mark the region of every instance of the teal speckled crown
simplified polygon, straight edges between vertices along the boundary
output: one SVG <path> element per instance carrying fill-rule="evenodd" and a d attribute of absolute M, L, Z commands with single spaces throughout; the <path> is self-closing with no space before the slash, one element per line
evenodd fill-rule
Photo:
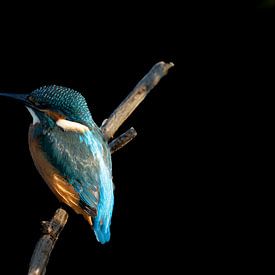
<path fill-rule="evenodd" d="M 49 86 L 44 86 L 37 89 L 33 91 L 30 95 L 34 101 L 43 107 L 58 111 L 63 113 L 68 119 L 84 123 L 89 126 L 92 126 L 94 123 L 90 112 L 85 99 L 80 93 L 72 89 L 60 86 L 51 85 Z"/>

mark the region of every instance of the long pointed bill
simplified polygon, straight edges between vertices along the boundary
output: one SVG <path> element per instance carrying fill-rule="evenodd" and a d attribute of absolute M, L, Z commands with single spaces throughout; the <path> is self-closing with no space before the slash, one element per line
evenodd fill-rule
<path fill-rule="evenodd" d="M 24 103 L 24 104 L 29 106 L 30 104 L 27 99 L 28 94 L 16 94 L 4 93 L 0 93 L 0 96 L 9 97 L 21 102 Z"/>
<path fill-rule="evenodd" d="M 40 121 L 37 115 L 34 110 L 38 110 L 28 99 L 29 94 L 16 94 L 4 93 L 0 93 L 0 96 L 7 97 L 14 99 L 19 102 L 23 103 L 27 108 L 28 110 L 31 114 L 33 118 L 33 124 L 39 123 Z"/>

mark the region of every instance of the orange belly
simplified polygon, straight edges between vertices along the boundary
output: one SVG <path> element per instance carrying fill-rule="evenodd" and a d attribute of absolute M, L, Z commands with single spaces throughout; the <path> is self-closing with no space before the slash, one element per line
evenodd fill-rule
<path fill-rule="evenodd" d="M 75 191 L 73 187 L 67 182 L 49 162 L 46 158 L 37 141 L 31 137 L 33 136 L 34 125 L 31 125 L 29 131 L 29 146 L 32 158 L 37 169 L 44 180 L 52 191 L 60 201 L 66 204 L 72 208 L 77 214 L 82 214 L 92 227 L 91 217 L 79 206 L 79 195 Z"/>

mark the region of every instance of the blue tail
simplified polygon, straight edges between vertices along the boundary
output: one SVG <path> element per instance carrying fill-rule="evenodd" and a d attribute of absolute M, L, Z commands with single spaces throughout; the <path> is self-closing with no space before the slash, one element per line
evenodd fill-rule
<path fill-rule="evenodd" d="M 105 226 L 95 219 L 94 222 L 94 230 L 97 240 L 102 244 L 104 244 L 110 240 L 110 226 Z"/>
<path fill-rule="evenodd" d="M 105 144 L 101 138 L 100 140 L 100 135 L 96 136 L 90 131 L 85 133 L 85 141 L 90 148 L 96 160 L 98 165 L 97 172 L 98 177 L 99 197 L 99 201 L 97 207 L 97 214 L 93 221 L 93 228 L 97 239 L 100 243 L 104 244 L 110 240 L 110 230 L 111 220 L 114 202 L 113 184 L 112 179 L 111 170 L 112 172 L 111 163 L 111 156 L 108 147 L 107 143 Z"/>

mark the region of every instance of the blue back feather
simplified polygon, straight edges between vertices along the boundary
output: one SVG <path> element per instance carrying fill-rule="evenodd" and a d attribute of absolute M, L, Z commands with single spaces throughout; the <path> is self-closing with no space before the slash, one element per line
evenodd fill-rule
<path fill-rule="evenodd" d="M 102 243 L 109 241 L 110 237 L 110 228 L 112 212 L 114 202 L 113 189 L 113 185 L 111 171 L 111 160 L 110 155 L 103 154 L 104 150 L 102 144 L 99 140 L 94 138 L 92 132 L 86 132 L 84 135 L 84 141 L 89 147 L 94 156 L 94 158 L 98 160 L 100 168 L 101 168 L 98 174 L 99 178 L 99 182 L 104 183 L 99 185 L 99 189 L 100 199 L 98 205 L 97 211 L 97 215 L 94 220 L 94 230 L 98 241 Z M 109 160 L 106 163 L 104 156 Z"/>

